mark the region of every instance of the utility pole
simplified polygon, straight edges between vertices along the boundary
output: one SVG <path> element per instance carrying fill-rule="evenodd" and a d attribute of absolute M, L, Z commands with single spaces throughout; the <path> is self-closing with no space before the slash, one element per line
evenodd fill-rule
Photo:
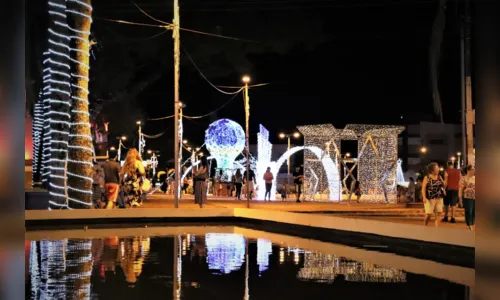
<path fill-rule="evenodd" d="M 247 208 L 250 208 L 250 197 L 251 193 L 249 187 L 249 180 L 250 176 L 249 172 L 250 168 L 249 151 L 249 119 L 250 111 L 248 91 L 248 83 L 250 82 L 250 78 L 249 76 L 245 76 L 241 79 L 245 84 L 244 89 L 245 111 L 246 129 L 245 133 L 246 145 L 246 175 L 247 197 Z"/>
<path fill-rule="evenodd" d="M 175 136 L 174 145 L 174 167 L 175 171 L 174 178 L 174 204 L 175 208 L 179 208 L 179 196 L 180 188 L 179 190 L 180 173 L 179 152 L 180 152 L 179 129 L 179 88 L 180 66 L 180 21 L 178 0 L 174 0 L 174 4 L 173 11 L 174 9 L 173 28 L 174 50 L 174 115 L 174 132 Z"/>

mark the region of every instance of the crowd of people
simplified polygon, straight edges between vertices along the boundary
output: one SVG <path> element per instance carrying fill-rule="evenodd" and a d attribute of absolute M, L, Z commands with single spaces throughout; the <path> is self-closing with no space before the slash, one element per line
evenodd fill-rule
<path fill-rule="evenodd" d="M 456 223 L 455 214 L 456 216 L 456 207 L 460 206 L 464 208 L 466 226 L 473 231 L 475 227 L 475 169 L 473 165 L 468 165 L 462 170 L 456 169 L 451 161 L 445 171 L 441 174 L 440 169 L 437 163 L 431 163 L 427 168 L 428 174 L 423 177 L 421 186 L 418 188 L 424 205 L 425 213 L 424 223 L 426 226 L 433 215 L 434 217 L 435 226 L 439 226 L 439 222 L 445 222 Z M 444 210 L 444 218 L 440 217 Z"/>
<path fill-rule="evenodd" d="M 94 208 L 100 208 L 112 209 L 114 208 L 137 207 L 142 206 L 143 202 L 146 197 L 145 191 L 150 190 L 150 182 L 146 177 L 146 171 L 144 167 L 142 159 L 139 153 L 136 149 L 129 149 L 123 166 L 118 162 L 116 153 L 110 152 L 110 158 L 106 161 L 102 167 L 96 162 L 94 164 L 93 185 L 94 193 Z"/>

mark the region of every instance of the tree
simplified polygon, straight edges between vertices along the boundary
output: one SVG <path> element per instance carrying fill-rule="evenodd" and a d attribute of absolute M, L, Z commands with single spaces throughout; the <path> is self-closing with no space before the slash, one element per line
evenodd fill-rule
<path fill-rule="evenodd" d="M 68 184 L 68 198 L 70 208 L 92 208 L 92 166 L 93 150 L 89 118 L 89 92 L 88 88 L 89 82 L 90 41 L 89 39 L 92 20 L 92 9 L 90 0 L 69 0 L 67 13 L 69 26 L 72 28 L 72 37 L 70 42 L 72 67 L 71 72 L 72 97 L 73 103 L 71 113 L 71 123 L 69 139 L 69 147 L 67 164 Z"/>
<path fill-rule="evenodd" d="M 48 34 L 47 50 L 44 54 L 44 62 L 43 76 L 44 86 L 42 95 L 44 126 L 43 141 L 43 156 L 42 179 L 45 183 L 52 197 L 51 208 L 60 208 L 66 206 L 66 187 L 65 164 L 68 148 L 68 140 L 70 124 L 71 89 L 70 80 L 70 52 L 69 41 L 70 31 L 67 26 L 66 15 L 66 0 L 61 0 L 48 1 L 49 16 L 50 20 Z"/>

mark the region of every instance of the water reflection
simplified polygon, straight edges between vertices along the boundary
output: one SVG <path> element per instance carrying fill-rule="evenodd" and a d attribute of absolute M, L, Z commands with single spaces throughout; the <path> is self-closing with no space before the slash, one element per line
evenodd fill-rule
<path fill-rule="evenodd" d="M 243 235 L 235 234 L 225 234 L 209 233 L 205 235 L 205 240 L 207 252 L 207 261 L 210 270 L 216 270 L 224 274 L 228 274 L 232 272 L 240 269 L 243 264 L 245 255 L 245 239 Z"/>
<path fill-rule="evenodd" d="M 92 244 L 90 240 L 72 240 L 50 241 L 47 240 L 43 241 L 30 243 L 30 258 L 29 265 L 31 286 L 30 293 L 30 299 L 90 299 L 90 284 L 92 265 L 93 262 L 91 248 Z"/>
<path fill-rule="evenodd" d="M 355 286 L 336 285 L 337 282 L 373 283 L 387 285 L 412 283 L 404 271 L 351 260 L 331 254 L 320 253 L 297 248 L 280 247 L 265 239 L 248 240 L 241 234 L 209 233 L 204 235 L 181 235 L 173 237 L 129 237 L 123 238 L 113 237 L 89 240 L 78 240 L 42 241 L 30 243 L 28 288 L 31 299 L 164 299 L 166 293 L 173 295 L 173 299 L 198 299 L 208 295 L 222 295 L 224 299 L 249 299 L 251 294 L 254 299 L 276 299 L 281 295 L 286 298 L 304 299 L 303 290 L 316 291 L 317 296 L 309 295 L 315 299 L 324 299 L 320 296 L 333 292 L 330 287 L 349 289 Z M 423 277 L 434 286 L 444 286 L 448 283 L 420 275 L 419 280 Z M 400 299 L 403 293 L 396 298 L 396 294 L 389 294 L 383 299 Z M 269 291 L 270 282 L 278 284 Z M 420 280 L 418 285 L 409 285 L 409 287 L 421 286 Z"/>
<path fill-rule="evenodd" d="M 298 272 L 297 277 L 302 280 L 307 280 L 331 283 L 339 276 L 343 276 L 346 281 L 361 282 L 377 282 L 381 283 L 394 282 L 406 282 L 406 274 L 401 270 L 386 268 L 367 263 L 348 260 L 344 258 L 329 254 L 313 253 L 304 253 L 304 267 Z"/>
<path fill-rule="evenodd" d="M 268 240 L 259 238 L 257 241 L 257 263 L 259 267 L 259 275 L 260 277 L 261 273 L 267 270 L 269 265 L 269 257 L 272 253 L 272 242 Z"/>

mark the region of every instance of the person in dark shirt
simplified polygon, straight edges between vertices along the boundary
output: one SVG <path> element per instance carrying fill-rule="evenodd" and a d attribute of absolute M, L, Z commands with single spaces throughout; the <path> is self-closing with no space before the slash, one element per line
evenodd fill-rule
<path fill-rule="evenodd" d="M 254 171 L 251 169 L 249 169 L 249 174 L 248 172 L 249 177 L 248 178 L 248 183 L 247 180 L 247 171 L 244 172 L 243 177 L 244 182 L 246 186 L 247 192 L 247 198 L 249 193 L 250 197 L 250 200 L 252 200 L 254 191 L 255 191 L 254 184 L 256 184 L 256 180 Z"/>
<path fill-rule="evenodd" d="M 300 167 L 296 167 L 295 172 L 294 170 L 293 175 L 294 183 L 296 187 L 296 201 L 297 203 L 301 202 L 300 199 L 300 197 L 302 193 L 303 177 L 304 179 L 303 172 Z"/>
<path fill-rule="evenodd" d="M 107 199 L 108 200 L 107 204 L 106 209 L 111 209 L 115 207 L 117 200 L 119 191 L 120 177 L 120 168 L 121 168 L 119 163 L 116 159 L 116 155 L 112 155 L 114 156 L 106 162 L 103 167 L 104 173 L 105 187 Z"/>

